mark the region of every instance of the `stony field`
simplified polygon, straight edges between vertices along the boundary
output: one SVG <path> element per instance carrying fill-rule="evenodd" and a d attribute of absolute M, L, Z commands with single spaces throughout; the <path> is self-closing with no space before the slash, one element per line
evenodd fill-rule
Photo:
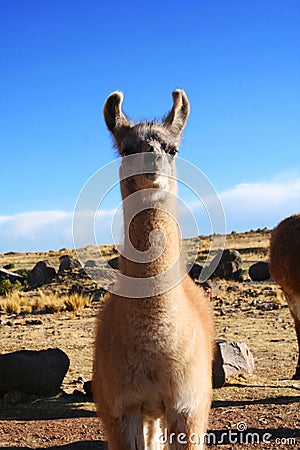
<path fill-rule="evenodd" d="M 300 381 L 291 380 L 296 365 L 297 345 L 293 322 L 281 291 L 273 281 L 253 282 L 248 278 L 248 268 L 254 262 L 268 260 L 269 230 L 260 230 L 241 234 L 233 233 L 227 237 L 226 248 L 238 250 L 243 257 L 243 281 L 216 280 L 217 287 L 212 298 L 215 312 L 216 337 L 245 342 L 253 353 L 255 361 L 255 372 L 253 376 L 233 378 L 223 387 L 215 390 L 210 419 L 209 449 L 295 449 L 300 447 L 300 420 L 299 415 Z M 71 308 L 44 309 L 41 302 L 31 310 L 22 305 L 20 312 L 0 310 L 0 352 L 5 353 L 23 349 L 43 349 L 56 346 L 66 352 L 70 359 L 70 367 L 63 384 L 63 393 L 55 398 L 37 398 L 30 404 L 9 404 L 0 398 L 0 448 L 55 449 L 96 449 L 105 448 L 105 437 L 91 398 L 84 394 L 81 382 L 91 379 L 96 312 L 104 300 L 102 287 L 107 287 L 108 281 L 104 279 L 100 286 L 79 272 L 61 276 L 40 288 L 21 293 L 24 305 L 36 298 L 54 295 L 58 298 L 68 296 L 74 285 L 88 294 L 92 294 L 91 301 Z M 37 261 L 47 259 L 58 269 L 59 256 L 67 253 L 76 256 L 74 252 L 65 250 L 58 252 L 18 254 L 14 253 L 0 255 L 0 267 L 9 264 L 14 265 L 12 270 L 32 269 Z M 209 238 L 202 238 L 199 244 L 197 239 L 189 240 L 188 245 L 190 250 L 199 245 L 199 262 L 203 260 L 209 247 Z M 113 247 L 109 246 L 101 250 L 108 260 L 115 255 Z M 6 300 L 4 296 L 0 297 L 0 307 Z"/>

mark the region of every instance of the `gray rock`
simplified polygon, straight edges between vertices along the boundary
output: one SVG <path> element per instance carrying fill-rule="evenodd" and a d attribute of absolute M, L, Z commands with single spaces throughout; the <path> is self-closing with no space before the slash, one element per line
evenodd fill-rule
<path fill-rule="evenodd" d="M 92 381 L 88 381 L 84 382 L 84 387 L 83 385 L 84 390 L 87 395 L 92 397 L 93 396 L 92 387 Z"/>
<path fill-rule="evenodd" d="M 11 353 L 0 355 L 0 397 L 11 391 L 16 391 L 28 394 L 32 394 L 45 396 L 50 395 L 54 395 L 58 393 L 63 379 L 69 368 L 69 359 L 67 355 L 59 349 L 49 349 L 40 351 L 24 350 L 18 351 Z"/>
<path fill-rule="evenodd" d="M 117 257 L 115 257 L 111 259 L 108 262 L 109 266 L 114 269 L 117 270 L 118 270 L 119 266 L 119 258 Z"/>
<path fill-rule="evenodd" d="M 67 272 L 73 272 L 74 270 L 81 269 L 81 265 L 79 261 L 78 260 L 73 258 L 69 255 L 64 255 L 59 258 L 60 263 L 59 270 L 59 274 L 63 274 Z"/>
<path fill-rule="evenodd" d="M 226 249 L 222 253 L 222 255 L 217 267 L 215 270 L 214 275 L 216 277 L 222 278 L 230 280 L 231 279 L 238 281 L 242 281 L 242 258 L 239 252 L 235 250 Z M 213 259 L 212 263 L 213 265 L 214 261 L 220 256 L 219 254 Z"/>
<path fill-rule="evenodd" d="M 252 281 L 262 281 L 266 280 L 270 278 L 269 266 L 268 262 L 257 262 L 249 267 L 249 271 L 248 272 L 250 277 Z"/>
<path fill-rule="evenodd" d="M 51 282 L 56 275 L 56 270 L 48 260 L 42 260 L 37 263 L 34 267 L 30 273 L 28 277 L 29 284 L 32 286 L 38 286 L 47 283 Z"/>
<path fill-rule="evenodd" d="M 189 274 L 192 279 L 192 280 L 199 281 L 199 278 L 201 273 L 203 269 L 203 266 L 202 266 L 196 262 L 192 264 L 189 270 Z"/>
<path fill-rule="evenodd" d="M 227 378 L 231 376 L 235 376 L 245 374 L 252 375 L 254 371 L 254 359 L 252 354 L 248 347 L 245 343 L 223 340 L 216 340 L 216 346 L 213 367 L 213 384 L 214 388 L 223 386 Z"/>
<path fill-rule="evenodd" d="M 84 268 L 84 269 L 89 268 L 95 268 L 99 267 L 99 265 L 97 261 L 93 260 L 89 260 L 85 263 Z"/>
<path fill-rule="evenodd" d="M 13 283 L 13 282 L 18 281 L 22 283 L 24 282 L 24 277 L 16 273 L 15 273 L 3 268 L 0 268 L 0 282 L 6 279 L 7 279 Z"/>

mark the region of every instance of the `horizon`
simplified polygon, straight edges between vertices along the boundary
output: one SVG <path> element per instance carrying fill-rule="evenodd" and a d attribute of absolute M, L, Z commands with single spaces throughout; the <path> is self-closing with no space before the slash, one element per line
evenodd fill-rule
<path fill-rule="evenodd" d="M 96 246 L 88 244 L 86 246 L 78 248 L 73 247 L 71 248 L 63 247 L 57 250 L 51 249 L 40 250 L 30 251 L 16 251 L 12 250 L 5 252 L 0 252 L 0 256 L 5 256 L 21 254 L 28 254 L 33 253 L 31 254 L 50 253 L 58 253 L 66 251 L 66 252 L 84 250 L 90 248 L 104 247 L 111 246 L 115 246 L 114 242 L 109 244 L 100 244 Z M 227 236 L 248 234 L 252 233 L 271 232 L 273 231 L 273 228 L 263 227 L 265 228 L 251 229 L 247 230 L 238 232 L 233 230 L 229 233 L 225 233 L 225 245 L 224 249 L 225 249 Z M 206 234 L 188 237 L 180 239 L 183 241 L 190 240 L 197 238 L 202 239 L 209 238 L 213 236 L 223 236 L 220 234 L 216 233 L 213 235 L 206 235 Z M 210 250 L 212 255 L 218 251 L 217 249 Z"/>
<path fill-rule="evenodd" d="M 75 206 L 81 191 L 93 174 L 115 160 L 116 154 L 102 116 L 102 107 L 108 95 L 117 89 L 124 93 L 123 109 L 128 116 L 140 120 L 164 116 L 172 107 L 171 93 L 177 86 L 185 90 L 191 103 L 191 112 L 183 137 L 179 155 L 197 167 L 211 182 L 224 208 L 227 225 L 226 234 L 267 227 L 272 229 L 284 218 L 300 211 L 300 5 L 297 0 L 246 3 L 235 0 L 224 2 L 216 0 L 211 3 L 168 1 L 162 4 L 154 0 L 150 8 L 133 1 L 125 3 L 118 0 L 112 6 L 92 0 L 71 2 L 67 0 L 61 2 L 29 0 L 24 3 L 13 0 L 0 0 L 1 13 L 0 42 L 0 109 L 1 113 L 0 130 L 1 164 L 0 189 L 0 253 L 23 252 L 73 247 L 72 219 Z M 101 218 L 98 225 L 97 240 L 110 245 L 114 213 L 121 201 L 117 179 L 114 175 L 114 187 L 108 191 L 96 214 Z M 192 212 L 201 234 L 209 235 L 210 219 L 199 206 L 199 200 L 187 186 L 181 186 L 181 199 Z"/>

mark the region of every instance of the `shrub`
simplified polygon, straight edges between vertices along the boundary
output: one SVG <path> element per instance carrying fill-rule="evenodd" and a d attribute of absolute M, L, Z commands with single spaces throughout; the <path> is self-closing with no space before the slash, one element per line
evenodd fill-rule
<path fill-rule="evenodd" d="M 8 295 L 12 290 L 12 283 L 7 278 L 0 283 L 0 295 Z"/>
<path fill-rule="evenodd" d="M 70 296 L 65 298 L 64 302 L 65 308 L 69 311 L 77 311 L 83 307 L 90 306 L 92 302 L 90 297 L 88 297 L 78 294 L 71 294 Z"/>
<path fill-rule="evenodd" d="M 3 266 L 3 268 L 7 270 L 10 270 L 14 268 L 15 267 L 14 263 L 9 263 Z"/>
<path fill-rule="evenodd" d="M 11 292 L 15 290 L 22 290 L 22 284 L 18 281 L 16 281 L 12 283 L 9 279 L 4 279 L 0 284 L 0 295 L 4 295 L 3 296 L 7 295 Z"/>

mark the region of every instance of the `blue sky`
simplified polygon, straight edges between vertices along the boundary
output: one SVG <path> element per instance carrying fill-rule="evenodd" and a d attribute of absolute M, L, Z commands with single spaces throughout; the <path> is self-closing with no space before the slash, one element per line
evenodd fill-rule
<path fill-rule="evenodd" d="M 0 0 L 0 193 L 0 252 L 12 250 L 27 251 L 72 246 L 71 226 L 72 214 L 80 190 L 95 171 L 114 159 L 116 155 L 102 117 L 103 103 L 111 91 L 120 90 L 125 94 L 124 109 L 132 119 L 160 117 L 171 108 L 171 91 L 177 87 L 185 88 L 191 103 L 191 114 L 185 133 L 180 155 L 200 168 L 214 185 L 224 205 L 228 232 L 274 225 L 285 216 L 300 210 L 300 5 L 298 0 L 211 1 L 159 2 L 72 0 Z M 112 211 L 118 204 L 118 195 L 114 194 L 107 204 Z M 109 241 L 108 220 L 103 226 L 102 242 Z"/>

